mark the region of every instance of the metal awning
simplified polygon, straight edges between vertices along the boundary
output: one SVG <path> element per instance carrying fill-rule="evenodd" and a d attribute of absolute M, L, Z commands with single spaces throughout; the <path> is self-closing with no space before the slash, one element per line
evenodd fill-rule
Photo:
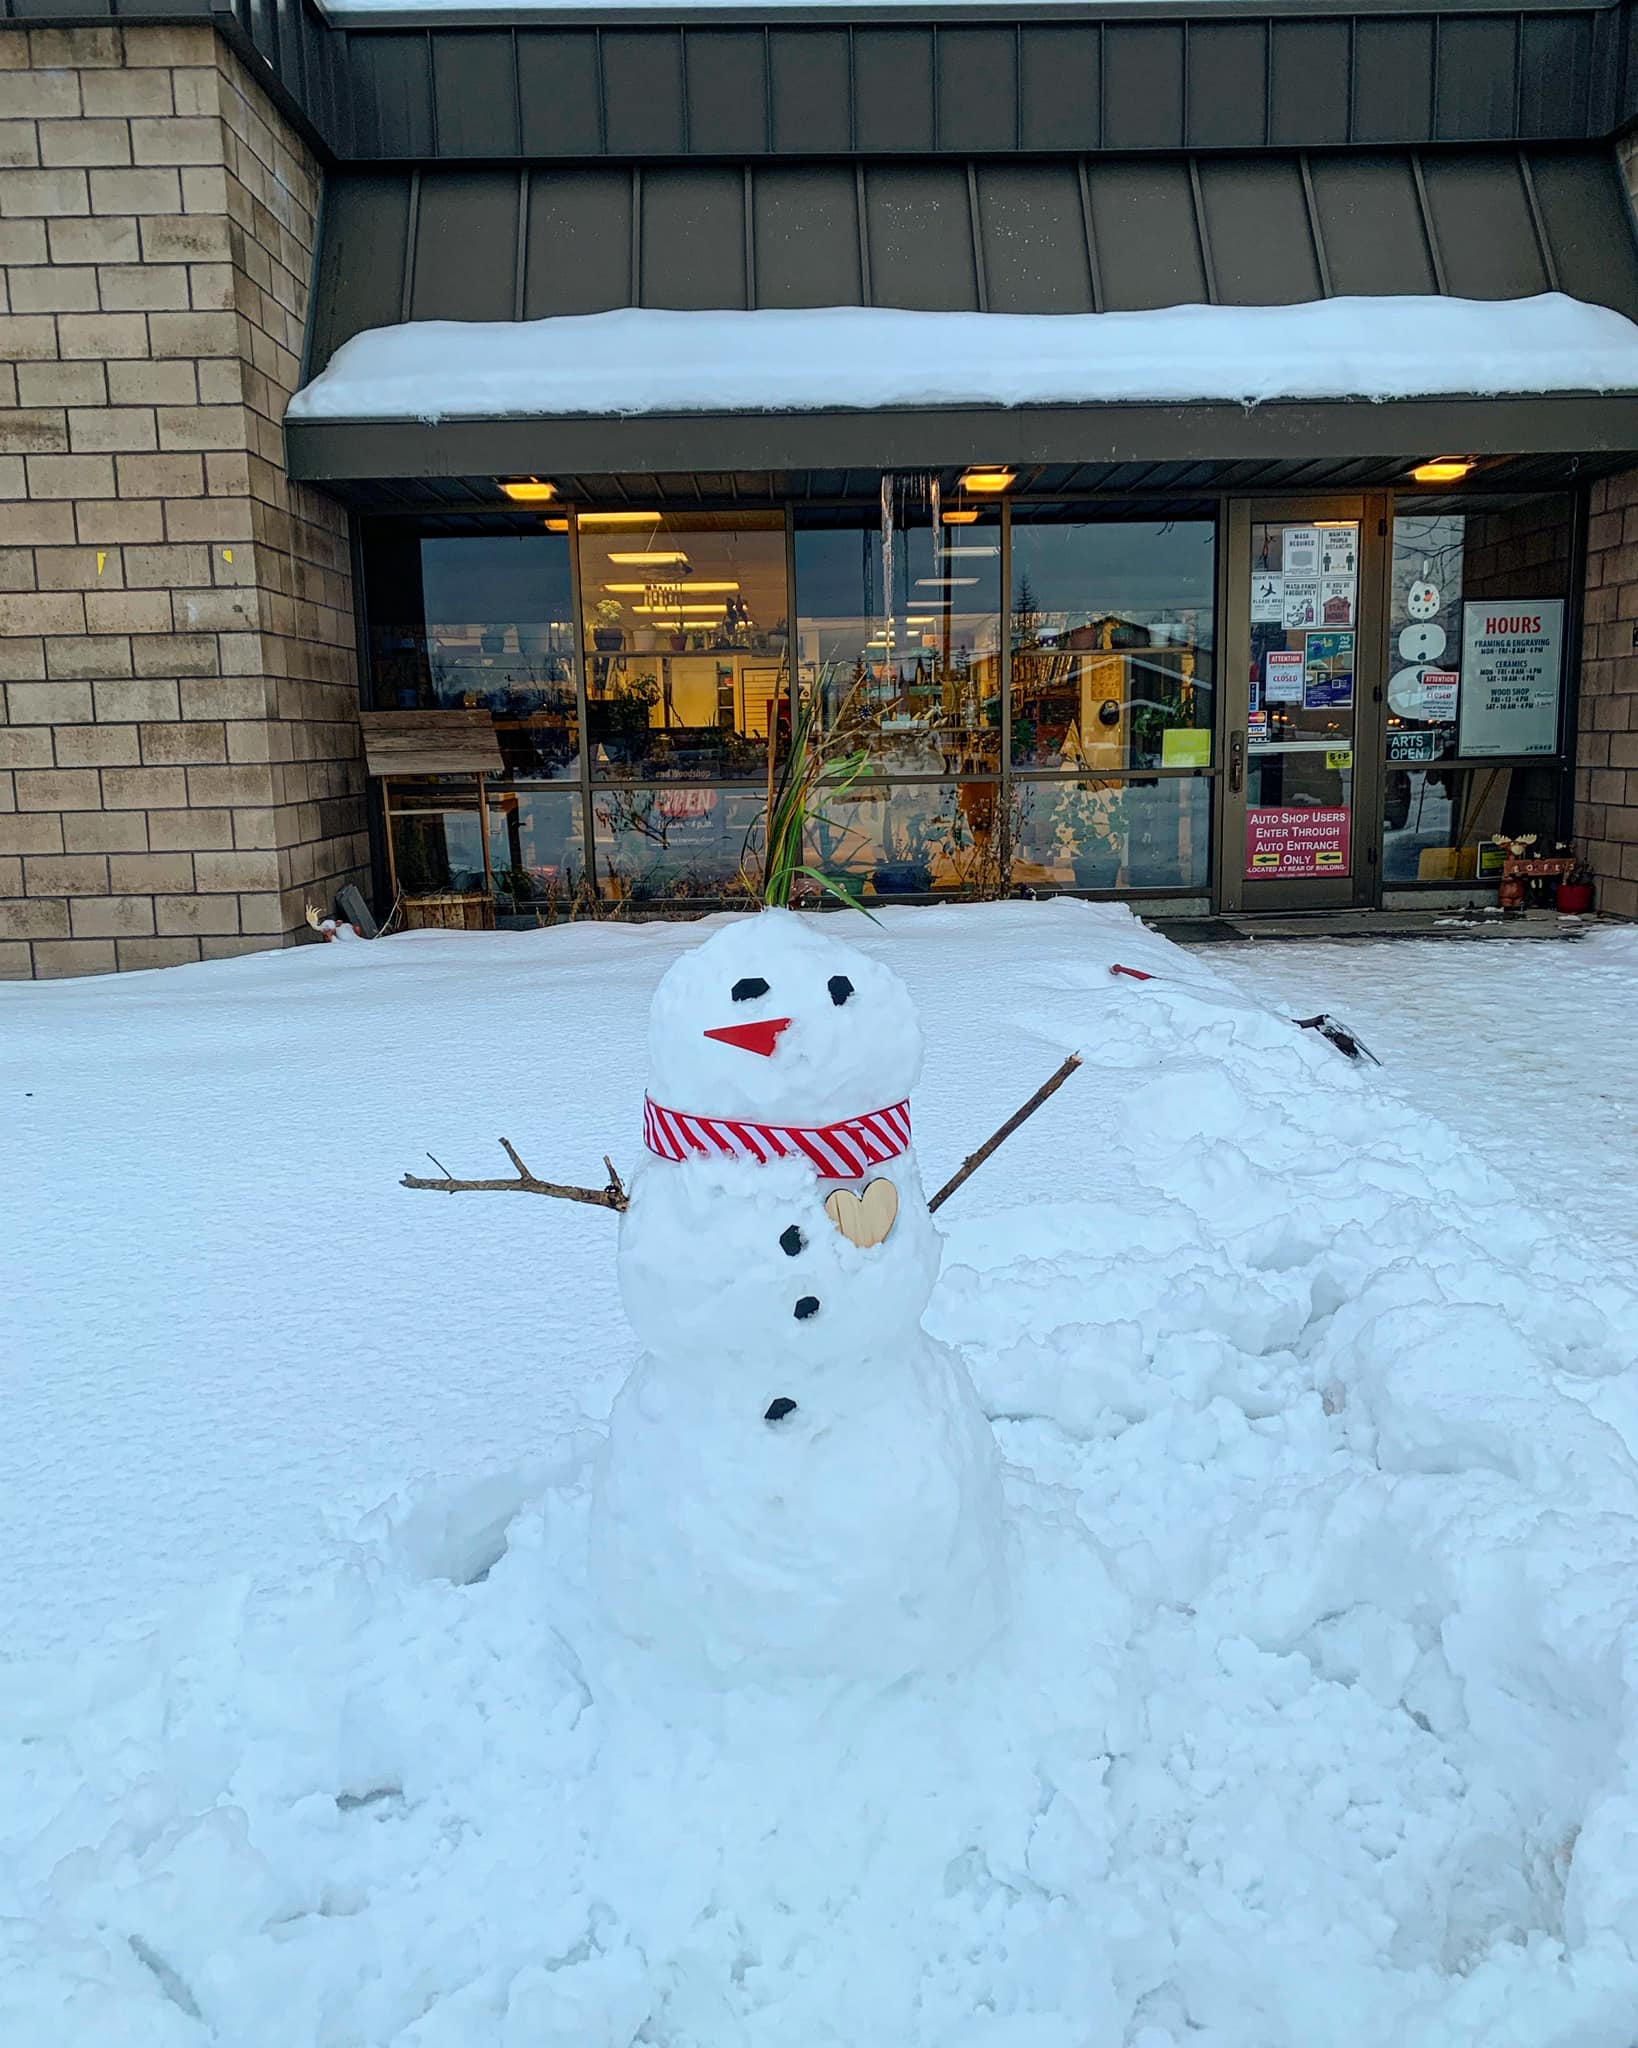
<path fill-rule="evenodd" d="M 838 161 L 543 169 L 538 167 L 333 173 L 327 197 L 309 342 L 309 379 L 356 333 L 412 321 L 519 321 L 637 306 L 687 310 L 864 306 L 975 312 L 1088 313 L 1185 305 L 1282 306 L 1336 298 L 1438 294 L 1498 302 L 1557 291 L 1638 320 L 1638 238 L 1612 149 L 1540 147 L 1442 153 L 1392 150 L 1009 160 Z M 286 431 L 292 474 L 312 480 L 473 476 L 531 469 L 610 473 L 936 467 L 975 458 L 1033 463 L 1400 461 L 1448 444 L 1476 454 L 1621 456 L 1638 448 L 1638 402 L 1574 392 L 1548 396 L 1245 404 L 1107 404 L 477 420 L 293 421 Z"/>

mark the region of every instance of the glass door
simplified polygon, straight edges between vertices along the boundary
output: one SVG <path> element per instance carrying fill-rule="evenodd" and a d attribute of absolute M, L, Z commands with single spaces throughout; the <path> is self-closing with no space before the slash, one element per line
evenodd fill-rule
<path fill-rule="evenodd" d="M 1298 501 L 1234 500 L 1229 508 L 1226 605 L 1226 775 L 1219 850 L 1220 902 L 1228 910 L 1345 908 L 1375 902 L 1379 854 L 1380 653 L 1386 504 L 1371 496 Z"/>

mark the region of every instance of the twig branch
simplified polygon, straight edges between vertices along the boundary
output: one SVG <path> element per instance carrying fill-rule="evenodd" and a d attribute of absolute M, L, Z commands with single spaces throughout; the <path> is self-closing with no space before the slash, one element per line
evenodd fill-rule
<path fill-rule="evenodd" d="M 503 1137 L 498 1142 L 517 1171 L 516 1178 L 490 1179 L 458 1179 L 444 1172 L 441 1178 L 420 1177 L 406 1174 L 400 1183 L 406 1188 L 450 1193 L 475 1191 L 488 1192 L 513 1191 L 553 1197 L 622 1212 L 627 1208 L 629 1198 L 619 1175 L 607 1155 L 603 1161 L 610 1177 L 606 1186 L 598 1189 L 552 1183 L 539 1179 L 527 1168 L 510 1141 Z M 435 1165 L 442 1165 L 429 1153 Z"/>
<path fill-rule="evenodd" d="M 1071 1054 L 1045 1083 L 964 1162 L 960 1168 L 928 1202 L 929 1212 L 936 1211 L 998 1148 L 1028 1118 L 1059 1088 L 1082 1063 L 1079 1054 Z"/>

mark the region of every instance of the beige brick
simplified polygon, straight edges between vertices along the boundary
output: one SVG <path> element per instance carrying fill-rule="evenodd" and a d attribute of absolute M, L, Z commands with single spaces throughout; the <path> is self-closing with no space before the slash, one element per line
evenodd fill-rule
<path fill-rule="evenodd" d="M 58 69 L 116 68 L 123 63 L 123 47 L 118 29 L 107 27 L 35 28 L 29 31 L 30 62 L 37 72 Z"/>
<path fill-rule="evenodd" d="M 18 454 L 65 451 L 68 443 L 63 413 L 59 410 L 20 409 L 0 413 L 0 452 Z"/>
<path fill-rule="evenodd" d="M 19 404 L 31 407 L 83 407 L 100 406 L 106 402 L 107 390 L 104 366 L 95 362 L 33 362 L 18 366 Z"/>
<path fill-rule="evenodd" d="M 277 889 L 279 885 L 278 856 L 273 850 L 217 852 L 201 851 L 194 856 L 197 889 L 202 893 L 249 890 Z"/>
<path fill-rule="evenodd" d="M 165 722 L 141 727 L 142 761 L 148 765 L 188 765 L 221 763 L 226 760 L 225 734 L 223 725 L 210 722 Z"/>
<path fill-rule="evenodd" d="M 244 764 L 225 767 L 197 767 L 187 770 L 190 800 L 193 805 L 203 807 L 218 805 L 268 805 L 274 801 L 273 770 L 265 764 Z"/>
<path fill-rule="evenodd" d="M 47 940 L 66 936 L 69 928 L 67 903 L 61 900 L 38 899 L 0 902 L 0 938 L 11 939 Z"/>
<path fill-rule="evenodd" d="M 267 894 L 241 894 L 239 901 L 241 929 L 247 933 L 280 934 L 289 927 L 289 918 L 281 895 Z M 304 904 L 295 910 L 296 922 L 304 924 Z"/>
<path fill-rule="evenodd" d="M 0 590 L 8 592 L 27 592 L 36 589 L 35 553 L 31 548 L 0 548 Z"/>
<path fill-rule="evenodd" d="M 56 734 L 56 757 L 58 767 L 125 767 L 138 765 L 140 761 L 136 727 L 126 726 L 85 724 L 61 727 Z"/>
<path fill-rule="evenodd" d="M 42 979 L 63 978 L 117 972 L 117 956 L 115 944 L 110 940 L 85 940 L 57 941 L 45 940 L 34 943 L 33 952 L 36 977 Z"/>
<path fill-rule="evenodd" d="M 78 80 L 70 74 L 52 77 L 33 72 L 19 74 L 0 72 L 0 118 L 59 119 L 78 116 L 81 111 Z"/>
<path fill-rule="evenodd" d="M 74 634 L 83 631 L 84 621 L 83 599 L 73 592 L 43 594 L 0 594 L 0 635 L 11 636 Z"/>
<path fill-rule="evenodd" d="M 46 810 L 56 811 L 92 809 L 98 807 L 101 797 L 98 774 L 93 771 L 19 771 L 15 779 L 17 808 L 20 812 Z"/>
<path fill-rule="evenodd" d="M 39 639 L 0 635 L 0 681 L 10 682 L 43 678 L 45 671 L 43 642 Z"/>
<path fill-rule="evenodd" d="M 112 895 L 98 899 L 73 901 L 70 906 L 72 932 L 76 938 L 124 938 L 152 936 L 155 928 L 153 899 L 145 895 Z"/>
<path fill-rule="evenodd" d="M 49 675 L 96 680 L 128 676 L 132 673 L 132 643 L 128 637 L 115 635 L 69 635 L 47 639 L 46 644 L 47 671 Z"/>
<path fill-rule="evenodd" d="M 124 35 L 125 59 L 129 66 L 209 66 L 215 63 L 214 31 L 202 26 L 142 26 L 127 26 Z"/>
<path fill-rule="evenodd" d="M 210 632 L 242 632 L 247 626 L 255 624 L 256 609 L 254 593 L 239 589 L 213 589 L 197 590 L 175 589 L 170 593 L 177 629 Z"/>
<path fill-rule="evenodd" d="M 0 221 L 0 265 L 19 266 L 38 264 L 47 261 L 46 222 L 25 219 L 13 221 Z"/>
<path fill-rule="evenodd" d="M 279 949 L 280 939 L 260 935 L 252 936 L 247 935 L 238 937 L 200 938 L 201 960 L 234 958 Z"/>
<path fill-rule="evenodd" d="M 156 542 L 162 539 L 164 531 L 164 509 L 159 502 L 138 500 L 88 500 L 72 508 L 78 538 L 83 543 L 107 545 Z"/>
<path fill-rule="evenodd" d="M 157 446 L 156 421 L 153 409 L 138 407 L 103 406 L 95 409 L 74 409 L 68 414 L 71 444 L 75 452 L 152 452 Z"/>
<path fill-rule="evenodd" d="M 0 545 L 31 546 L 51 546 L 74 541 L 74 506 L 58 501 L 37 503 L 21 501 L 0 505 Z"/>
<path fill-rule="evenodd" d="M 155 851 L 231 850 L 234 845 L 234 813 L 225 808 L 155 812 L 150 820 L 149 846 Z"/>
<path fill-rule="evenodd" d="M 183 210 L 192 213 L 224 214 L 230 209 L 229 182 L 223 169 L 215 165 L 183 168 L 180 177 Z"/>
<path fill-rule="evenodd" d="M 88 594 L 103 590 L 119 590 L 123 581 L 120 550 L 70 547 L 40 548 L 36 553 L 39 588 L 54 590 L 79 590 Z"/>
<path fill-rule="evenodd" d="M 148 315 L 150 351 L 155 358 L 225 356 L 235 353 L 238 347 L 237 316 L 230 312 L 162 312 Z"/>
<path fill-rule="evenodd" d="M 31 120 L 0 120 L 0 169 L 37 167 L 40 162 L 36 124 Z"/>
<path fill-rule="evenodd" d="M 99 309 L 97 273 L 89 267 L 59 268 L 46 267 L 22 270 L 10 281 L 11 312 L 18 315 L 53 313 L 96 313 Z"/>
<path fill-rule="evenodd" d="M 275 808 L 243 807 L 231 813 L 233 824 L 233 845 L 236 850 L 277 849 L 280 839 L 280 814 Z"/>
<path fill-rule="evenodd" d="M 196 264 L 188 268 L 188 284 L 190 303 L 197 310 L 232 310 L 237 302 L 237 290 L 234 271 L 227 265 Z"/>
<path fill-rule="evenodd" d="M 212 359 L 202 361 L 197 365 L 198 399 L 202 404 L 238 404 L 244 401 L 246 393 L 245 367 L 235 359 Z"/>
<path fill-rule="evenodd" d="M 218 642 L 215 636 L 203 634 L 170 634 L 144 637 L 133 642 L 135 670 L 139 674 L 173 677 L 212 675 L 218 671 Z"/>
<path fill-rule="evenodd" d="M 181 182 L 176 169 L 133 168 L 93 170 L 88 173 L 91 210 L 98 215 L 123 216 L 145 216 L 180 213 L 182 209 Z"/>
<path fill-rule="evenodd" d="M 169 679 L 142 679 L 96 682 L 92 688 L 98 722 L 132 722 L 155 721 L 178 717 L 180 713 L 177 683 Z"/>
<path fill-rule="evenodd" d="M 0 216 L 40 218 L 86 214 L 91 211 L 86 172 L 80 169 L 17 169 L 0 172 Z M 163 209 L 155 207 L 143 210 L 158 211 Z"/>
<path fill-rule="evenodd" d="M 140 225 L 143 260 L 152 263 L 187 262 L 229 262 L 233 256 L 229 224 L 225 216 L 164 214 L 143 220 Z"/>
<path fill-rule="evenodd" d="M 106 894 L 108 889 L 108 861 L 101 855 L 82 854 L 55 856 L 45 855 L 24 857 L 25 887 L 29 896 Z"/>
<path fill-rule="evenodd" d="M 83 109 L 87 116 L 164 116 L 175 110 L 170 76 L 167 71 L 123 69 L 114 73 L 89 73 L 80 80 Z"/>
<path fill-rule="evenodd" d="M 108 456 L 41 455 L 27 457 L 28 495 L 36 499 L 71 499 L 113 496 L 115 485 L 114 461 Z"/>
<path fill-rule="evenodd" d="M 224 142 L 220 120 L 209 116 L 134 118 L 129 125 L 133 161 L 145 165 L 219 165 L 223 160 Z"/>
<path fill-rule="evenodd" d="M 160 896 L 156 902 L 156 922 L 158 931 L 166 934 L 219 935 L 236 933 L 240 930 L 237 897 L 231 894 L 207 895 L 179 895 Z"/>
<path fill-rule="evenodd" d="M 135 634 L 162 633 L 170 631 L 172 624 L 172 603 L 169 593 L 162 590 L 136 592 L 120 589 L 86 592 L 86 616 L 88 630 L 94 633 Z"/>
<path fill-rule="evenodd" d="M 25 458 L 14 456 L 0 456 L 0 499 L 17 500 L 27 495 L 26 486 Z"/>
<path fill-rule="evenodd" d="M 100 212 L 97 216 L 85 219 L 58 219 L 49 223 L 51 261 L 61 264 L 129 263 L 141 259 L 136 218 L 112 216 Z"/>
<path fill-rule="evenodd" d="M 190 500 L 168 500 L 164 506 L 167 537 L 173 540 L 204 540 L 208 543 L 236 543 L 253 539 L 253 512 L 249 502 L 213 497 Z M 199 458 L 177 456 L 173 460 L 195 460 Z"/>
<path fill-rule="evenodd" d="M 56 359 L 59 353 L 55 319 L 51 316 L 39 315 L 22 316 L 0 315 L 0 358 L 18 363 Z"/>
<path fill-rule="evenodd" d="M 131 124 L 124 119 L 82 119 L 67 123 L 46 122 L 42 126 L 40 137 L 40 162 L 47 166 L 100 166 L 129 164 L 132 160 Z"/>
<path fill-rule="evenodd" d="M 227 97 L 228 127 L 236 133 L 242 133 L 236 118 L 242 104 L 230 93 L 224 94 L 222 75 L 208 66 L 192 69 L 178 69 L 171 74 L 177 112 L 191 114 L 218 114 L 224 111 L 223 102 Z"/>
<path fill-rule="evenodd" d="M 26 32 L 8 22 L 0 31 L 0 71 L 11 70 L 25 70 L 29 68 L 29 62 Z"/>
<path fill-rule="evenodd" d="M 119 972 L 127 972 L 159 969 L 194 963 L 199 959 L 199 940 L 189 937 L 166 937 L 147 939 L 126 939 L 116 942 Z"/>
<path fill-rule="evenodd" d="M 176 498 L 203 495 L 203 470 L 200 455 L 192 453 L 169 453 L 165 454 L 121 456 L 118 460 L 119 495 L 123 497 Z"/>
<path fill-rule="evenodd" d="M 8 857 L 0 857 L 0 897 L 17 898 L 23 894 L 22 865 L 20 860 Z"/>
<path fill-rule="evenodd" d="M 108 810 L 137 809 L 155 810 L 185 808 L 187 801 L 185 771 L 179 768 L 156 768 L 142 767 L 109 769 L 102 772 L 102 804 Z"/>
<path fill-rule="evenodd" d="M 101 304 L 108 310 L 176 311 L 188 309 L 193 303 L 188 270 L 180 266 L 111 266 L 100 271 Z"/>
<path fill-rule="evenodd" d="M 124 566 L 127 583 L 133 588 L 170 588 L 180 583 L 195 583 L 208 573 L 209 563 L 208 550 L 196 544 L 131 547 L 125 551 Z"/>
<path fill-rule="evenodd" d="M 93 715 L 90 682 L 56 680 L 47 682 L 16 681 L 9 684 L 7 694 L 11 720 L 16 725 L 32 722 L 65 727 L 90 721 Z M 59 765 L 81 765 L 59 761 Z"/>
<path fill-rule="evenodd" d="M 25 769 L 50 769 L 54 761 L 51 729 L 47 726 L 37 727 L 9 724 L 0 728 L 0 770 Z"/>
<path fill-rule="evenodd" d="M 31 947 L 21 942 L 0 942 L 0 981 L 24 981 L 33 978 Z"/>
<path fill-rule="evenodd" d="M 57 320 L 59 352 L 64 359 L 97 358 L 138 358 L 148 356 L 147 316 L 139 313 L 99 313 L 95 314 L 63 314 Z"/>
<path fill-rule="evenodd" d="M 61 852 L 64 845 L 61 817 L 54 811 L 34 813 L 0 813 L 0 853 L 12 855 Z"/>
<path fill-rule="evenodd" d="M 114 855 L 110 859 L 110 875 L 113 888 L 118 893 L 165 892 L 190 893 L 194 888 L 192 855 L 180 852 Z M 186 928 L 174 924 L 170 930 Z"/>
<path fill-rule="evenodd" d="M 113 405 L 150 406 L 194 403 L 197 393 L 195 364 L 185 361 L 122 361 L 108 365 L 108 396 Z"/>
<path fill-rule="evenodd" d="M 174 450 L 216 450 L 241 448 L 245 438 L 246 422 L 242 407 L 226 406 L 162 407 L 158 409 L 158 428 L 161 448 Z"/>
<path fill-rule="evenodd" d="M 118 853 L 147 851 L 147 814 L 140 812 L 92 812 L 66 814 L 61 818 L 63 849 L 70 853 Z M 110 732 L 130 731 L 126 728 L 105 728 Z"/>

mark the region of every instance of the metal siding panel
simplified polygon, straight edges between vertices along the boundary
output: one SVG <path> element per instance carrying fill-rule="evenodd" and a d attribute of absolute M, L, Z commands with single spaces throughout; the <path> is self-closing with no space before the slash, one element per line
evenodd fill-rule
<path fill-rule="evenodd" d="M 431 43 L 437 121 L 437 154 L 448 157 L 475 158 L 495 156 L 516 157 L 519 147 L 516 114 L 517 81 L 510 33 L 463 30 L 434 36 Z"/>
<path fill-rule="evenodd" d="M 681 31 L 663 27 L 602 32 L 606 111 L 606 137 L 609 154 L 648 158 L 684 152 L 685 134 Z"/>
<path fill-rule="evenodd" d="M 642 185 L 643 223 L 639 303 L 645 306 L 691 310 L 745 307 L 744 242 L 744 183 L 739 169 L 694 167 L 645 170 Z"/>
<path fill-rule="evenodd" d="M 1024 313 L 1080 313 L 1094 310 L 1077 171 L 1073 164 L 987 164 L 978 170 L 979 202 L 990 311 Z"/>
<path fill-rule="evenodd" d="M 1184 110 L 1184 35 L 1181 26 L 1128 23 L 1110 23 L 1104 29 L 1104 64 L 1105 148 L 1144 150 L 1179 147 L 1183 140 Z"/>
<path fill-rule="evenodd" d="M 1362 18 L 1355 26 L 1354 140 L 1361 143 L 1422 142 L 1431 138 L 1434 67 L 1434 23 L 1431 18 L 1403 17 L 1386 19 Z"/>
<path fill-rule="evenodd" d="M 1299 163 L 1290 157 L 1238 157 L 1200 162 L 1199 171 L 1218 301 L 1238 305 L 1271 305 L 1311 301 L 1324 296 Z"/>
<path fill-rule="evenodd" d="M 1208 292 L 1195 223 L 1192 189 L 1187 166 L 1179 162 L 1105 161 L 1089 165 L 1089 189 L 1105 310 L 1143 309 L 1207 301 Z"/>
<path fill-rule="evenodd" d="M 1090 25 L 1028 24 L 1022 29 L 1021 82 L 1021 145 L 1028 150 L 1090 151 L 1100 147 L 1100 40 L 1098 30 Z"/>
<path fill-rule="evenodd" d="M 863 27 L 853 31 L 853 72 L 856 101 L 857 146 L 861 151 L 884 153 L 931 150 L 934 146 L 934 99 L 933 36 L 930 28 L 920 27 Z"/>
<path fill-rule="evenodd" d="M 349 36 L 348 46 L 351 62 L 350 97 L 354 105 L 361 152 L 382 158 L 429 157 L 434 153 L 431 76 L 427 37 L 421 33 L 382 32 Z"/>
<path fill-rule="evenodd" d="M 969 198 L 965 170 L 955 165 L 870 166 L 865 170 L 873 304 L 917 310 L 978 310 Z"/>
<path fill-rule="evenodd" d="M 312 315 L 311 374 L 317 375 L 342 343 L 366 329 L 397 324 L 401 316 L 402 278 L 409 218 L 409 173 L 359 173 L 336 171 L 328 175 Z"/>
<path fill-rule="evenodd" d="M 588 30 L 519 30 L 517 48 L 523 153 L 527 156 L 597 156 L 602 147 L 596 35 Z"/>
<path fill-rule="evenodd" d="M 753 211 L 757 306 L 794 308 L 862 303 L 856 181 L 849 165 L 762 166 L 753 173 Z"/>
<path fill-rule="evenodd" d="M 769 37 L 774 150 L 786 154 L 845 152 L 852 147 L 849 37 L 846 29 L 774 28 Z"/>
<path fill-rule="evenodd" d="M 631 176 L 626 170 L 590 168 L 558 172 L 536 171 L 531 176 L 525 267 L 524 318 L 535 319 L 555 314 L 598 312 L 630 304 Z"/>
<path fill-rule="evenodd" d="M 1269 141 L 1274 144 L 1311 147 L 1345 144 L 1350 138 L 1350 80 L 1352 75 L 1349 22 L 1345 21 L 1275 21 L 1271 23 Z"/>
<path fill-rule="evenodd" d="M 414 271 L 410 309 L 411 320 L 508 320 L 513 316 L 518 222 L 518 178 L 515 171 L 448 171 L 422 170 L 415 234 Z"/>
<path fill-rule="evenodd" d="M 758 28 L 702 28 L 686 30 L 686 60 L 689 148 L 693 154 L 728 155 L 761 155 L 768 146 L 764 33 Z"/>
<path fill-rule="evenodd" d="M 1513 131 L 1516 78 L 1517 34 L 1514 16 L 1445 16 L 1440 23 L 1439 83 L 1435 116 L 1437 137 L 1442 140 L 1493 140 L 1509 136 Z"/>
<path fill-rule="evenodd" d="M 1190 23 L 1188 38 L 1188 142 L 1195 148 L 1254 147 L 1264 143 L 1268 88 L 1268 39 L 1265 24 L 1256 22 Z"/>
<path fill-rule="evenodd" d="M 1456 297 L 1498 299 L 1531 296 L 1551 288 L 1541 261 L 1528 201 L 1514 153 L 1472 151 L 1456 156 L 1430 156 L 1423 161 L 1423 175 L 1448 290 Z"/>
<path fill-rule="evenodd" d="M 938 147 L 972 153 L 1011 152 L 1017 145 L 1017 38 L 1011 27 L 942 27 L 936 39 Z"/>
<path fill-rule="evenodd" d="M 1638 253 L 1632 208 L 1621 183 L 1617 158 L 1609 147 L 1570 152 L 1534 151 L 1530 159 L 1535 194 L 1563 291 L 1570 296 L 1607 306 L 1638 321 Z M 1629 447 L 1638 434 L 1628 434 Z"/>
<path fill-rule="evenodd" d="M 1411 161 L 1401 156 L 1356 154 L 1349 156 L 1316 156 L 1310 165 L 1317 214 L 1333 290 L 1339 296 L 1434 294 L 1438 286 L 1424 234 Z"/>
<path fill-rule="evenodd" d="M 1522 85 L 1517 132 L 1520 138 L 1580 139 L 1588 135 L 1593 29 L 1591 17 L 1585 14 L 1540 15 L 1525 16 L 1522 29 Z"/>

